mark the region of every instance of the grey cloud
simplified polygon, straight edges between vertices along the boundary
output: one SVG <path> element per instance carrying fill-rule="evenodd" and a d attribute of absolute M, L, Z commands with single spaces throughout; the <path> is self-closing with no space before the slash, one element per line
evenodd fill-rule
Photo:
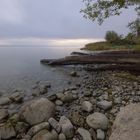
<path fill-rule="evenodd" d="M 10 1 L 8 0 L 0 0 L 0 5 L 6 6 L 9 13 L 9 15 L 8 16 L 6 12 L 4 12 L 4 8 L 0 8 L 0 37 L 3 38 L 37 37 L 58 38 L 103 38 L 106 31 L 109 30 L 115 30 L 120 33 L 125 33 L 128 31 L 126 28 L 127 23 L 135 18 L 135 13 L 133 12 L 133 8 L 132 8 L 128 11 L 124 12 L 123 16 L 117 17 L 113 17 L 105 21 L 105 23 L 101 26 L 100 26 L 96 23 L 92 23 L 92 22 L 83 18 L 81 13 L 79 12 L 83 5 L 82 0 L 27 0 L 11 0 L 12 2 L 7 3 L 3 1 Z"/>

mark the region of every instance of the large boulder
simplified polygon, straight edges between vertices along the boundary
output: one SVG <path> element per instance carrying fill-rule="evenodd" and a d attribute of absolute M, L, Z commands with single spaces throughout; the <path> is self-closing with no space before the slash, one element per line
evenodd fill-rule
<path fill-rule="evenodd" d="M 121 110 L 117 116 L 112 129 L 112 133 L 109 139 L 110 140 L 139 140 L 140 138 L 140 104 L 131 104 L 127 106 L 121 109 Z"/>
<path fill-rule="evenodd" d="M 55 111 L 55 105 L 50 101 L 46 98 L 39 98 L 41 99 L 37 99 L 29 102 L 24 105 L 21 109 L 19 114 L 20 118 L 20 119 L 24 120 L 31 125 L 34 125 L 40 123 L 44 121 L 48 121 L 48 119 L 54 115 Z"/>

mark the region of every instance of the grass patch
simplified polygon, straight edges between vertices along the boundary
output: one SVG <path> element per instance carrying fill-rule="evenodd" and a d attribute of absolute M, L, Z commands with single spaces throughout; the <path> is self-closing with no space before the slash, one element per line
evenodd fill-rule
<path fill-rule="evenodd" d="M 81 49 L 84 50 L 97 51 L 108 50 L 135 50 L 140 51 L 140 45 L 128 45 L 130 44 L 124 45 L 118 45 L 109 43 L 104 41 L 105 42 L 98 42 L 86 44 L 84 48 Z"/>

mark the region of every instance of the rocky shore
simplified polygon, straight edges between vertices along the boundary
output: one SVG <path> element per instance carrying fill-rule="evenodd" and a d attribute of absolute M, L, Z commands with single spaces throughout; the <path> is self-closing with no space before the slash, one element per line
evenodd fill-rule
<path fill-rule="evenodd" d="M 61 91 L 57 91 L 53 94 L 49 94 L 49 91 L 52 87 L 53 83 L 48 83 L 39 87 L 33 87 L 33 91 L 30 98 L 27 98 L 23 92 L 19 90 L 16 90 L 9 95 L 5 96 L 5 95 L 1 90 L 0 107 L 0 139 L 21 140 L 126 140 L 123 135 L 123 129 L 120 125 L 118 126 L 118 123 L 125 125 L 125 130 L 127 130 L 127 122 L 132 122 L 133 114 L 137 112 L 130 104 L 134 103 L 139 105 L 140 99 L 140 76 L 136 76 L 126 72 L 109 71 L 95 72 L 90 72 L 74 67 L 73 70 L 68 73 L 70 78 L 68 86 Z M 117 115 L 121 107 L 127 106 L 129 105 L 124 113 L 120 113 L 119 119 Z M 130 124 L 131 128 L 138 134 L 136 131 L 140 130 L 139 126 L 135 131 L 135 126 Z M 116 135 L 116 133 L 120 134 L 123 139 L 119 139 Z M 138 111 L 139 115 L 135 115 L 135 119 L 140 117 L 140 111 Z M 127 111 L 129 111 L 130 116 L 132 117 L 127 117 Z M 120 127 L 118 131 L 116 127 Z M 88 65 L 84 66 L 88 68 Z M 117 120 L 114 122 L 114 121 L 117 117 Z M 116 125 L 113 127 L 113 123 Z M 133 132 L 131 130 L 131 135 Z M 128 130 L 128 134 L 130 133 Z M 71 82 L 76 81 L 73 83 Z"/>

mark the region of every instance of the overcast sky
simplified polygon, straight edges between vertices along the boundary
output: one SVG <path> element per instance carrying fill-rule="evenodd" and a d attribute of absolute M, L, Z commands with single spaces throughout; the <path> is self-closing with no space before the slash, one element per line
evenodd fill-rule
<path fill-rule="evenodd" d="M 114 17 L 107 20 L 105 22 L 102 26 L 100 26 L 96 23 L 91 22 L 90 20 L 84 19 L 82 15 L 79 11 L 84 5 L 81 0 L 0 0 L 0 39 L 15 38 L 13 39 L 22 38 L 67 38 L 71 39 L 76 38 L 103 38 L 106 31 L 109 30 L 114 30 L 122 34 L 127 32 L 126 25 L 129 23 L 127 22 L 132 20 L 136 17 L 135 13 L 132 9 L 125 11 L 124 12 L 120 17 Z"/>

